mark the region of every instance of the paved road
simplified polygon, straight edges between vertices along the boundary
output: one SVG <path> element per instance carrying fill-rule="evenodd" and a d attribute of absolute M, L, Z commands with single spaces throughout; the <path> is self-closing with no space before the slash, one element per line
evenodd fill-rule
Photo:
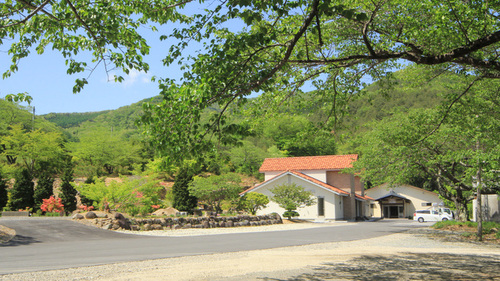
<path fill-rule="evenodd" d="M 164 258 L 262 249 L 330 242 L 349 241 L 371 238 L 405 231 L 411 228 L 428 226 L 428 223 L 420 224 L 405 220 L 384 220 L 376 222 L 349 223 L 327 227 L 296 230 L 199 236 L 183 237 L 156 237 L 124 234 L 95 228 L 64 219 L 31 218 L 16 219 L 0 218 L 0 224 L 16 230 L 17 236 L 7 244 L 0 244 L 0 274 L 57 269 L 81 266 L 88 266 L 112 263 Z"/>

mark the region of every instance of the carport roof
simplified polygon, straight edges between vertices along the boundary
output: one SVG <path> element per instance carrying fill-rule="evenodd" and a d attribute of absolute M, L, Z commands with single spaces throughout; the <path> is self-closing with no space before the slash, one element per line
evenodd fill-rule
<path fill-rule="evenodd" d="M 403 196 L 398 194 L 399 193 L 394 192 L 394 190 L 389 190 L 391 191 L 387 194 L 383 196 L 376 199 L 374 200 L 379 201 L 389 197 L 395 197 L 406 200 L 410 201 L 412 201 L 407 198 Z"/>

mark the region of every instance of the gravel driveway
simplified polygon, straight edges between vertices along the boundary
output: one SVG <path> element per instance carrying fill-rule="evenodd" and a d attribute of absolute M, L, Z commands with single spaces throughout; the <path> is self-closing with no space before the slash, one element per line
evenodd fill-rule
<path fill-rule="evenodd" d="M 301 246 L 197 256 L 163 259 L 48 271 L 6 275 L 0 276 L 0 280 L 459 280 L 500 280 L 500 250 L 499 246 L 446 242 L 432 238 L 413 229 L 411 233 L 403 233 L 356 241 L 328 243 Z M 273 227 L 292 229 L 310 227 L 322 227 L 318 224 L 285 225 Z M 250 231 L 264 231 L 273 229 L 269 227 L 255 228 Z M 199 231 L 181 233 L 182 235 L 200 235 Z"/>

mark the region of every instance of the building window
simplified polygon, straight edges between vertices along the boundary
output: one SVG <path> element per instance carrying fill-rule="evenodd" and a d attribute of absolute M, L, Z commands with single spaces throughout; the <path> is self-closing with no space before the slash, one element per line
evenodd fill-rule
<path fill-rule="evenodd" d="M 375 207 L 376 209 L 376 204 L 372 204 L 374 203 L 370 204 L 370 208 L 374 209 Z"/>
<path fill-rule="evenodd" d="M 432 206 L 432 203 L 430 202 L 425 202 L 421 203 L 421 206 L 425 207 L 428 206 Z"/>

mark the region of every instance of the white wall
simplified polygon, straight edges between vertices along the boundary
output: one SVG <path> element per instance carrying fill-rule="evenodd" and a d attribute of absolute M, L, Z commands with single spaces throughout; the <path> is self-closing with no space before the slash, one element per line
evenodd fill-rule
<path fill-rule="evenodd" d="M 320 197 L 324 197 L 325 219 L 343 219 L 343 209 L 338 204 L 340 200 L 339 196 L 329 191 L 315 185 L 305 180 L 293 175 L 285 175 L 268 183 L 267 183 L 253 192 L 261 193 L 271 198 L 273 195 L 270 190 L 279 185 L 294 183 L 302 187 L 306 190 L 312 192 L 315 198 Z M 318 208 L 316 203 L 312 206 L 300 208 L 296 211 L 300 214 L 299 218 L 304 219 L 314 219 L 318 218 Z M 275 203 L 270 200 L 270 202 L 266 208 L 258 211 L 257 215 L 267 214 L 275 212 L 281 215 L 287 210 L 280 207 Z"/>
<path fill-rule="evenodd" d="M 298 171 L 308 176 L 312 177 L 325 183 L 327 183 L 327 175 L 325 170 L 305 170 L 301 171 Z"/>
<path fill-rule="evenodd" d="M 493 221 L 500 222 L 500 196 L 496 194 L 490 194 L 488 195 L 484 194 L 481 196 L 482 202 L 482 206 L 483 220 L 488 221 Z M 477 199 L 473 199 L 473 221 L 477 221 Z"/>
<path fill-rule="evenodd" d="M 389 193 L 391 189 L 398 194 L 412 201 L 410 204 L 405 203 L 405 216 L 412 216 L 415 211 L 416 210 L 433 208 L 430 206 L 422 206 L 422 203 L 434 203 L 438 204 L 442 202 L 437 193 L 431 192 L 420 188 L 414 187 L 407 185 L 389 186 L 388 183 L 380 186 L 369 189 L 365 191 L 366 195 L 372 198 L 377 199 Z M 378 203 L 374 201 L 376 209 L 370 209 L 371 215 L 375 217 L 381 217 L 382 215 L 380 207 Z"/>

